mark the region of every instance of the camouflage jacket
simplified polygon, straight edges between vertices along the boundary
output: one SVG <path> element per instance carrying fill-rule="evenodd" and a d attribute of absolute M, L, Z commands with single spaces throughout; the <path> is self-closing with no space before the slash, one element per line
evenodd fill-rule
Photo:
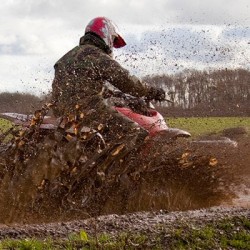
<path fill-rule="evenodd" d="M 91 34 L 83 36 L 80 40 L 80 44 L 63 56 L 55 65 L 55 77 L 52 86 L 52 94 L 53 100 L 57 102 L 57 106 L 54 110 L 55 115 L 59 116 L 65 113 L 68 108 L 74 106 L 78 103 L 84 102 L 85 99 L 90 97 L 95 96 L 101 92 L 104 84 L 107 81 L 114 86 L 123 92 L 126 93 L 137 96 L 145 96 L 150 89 L 137 78 L 130 75 L 129 71 L 125 69 L 109 55 L 108 49 L 103 41 Z"/>

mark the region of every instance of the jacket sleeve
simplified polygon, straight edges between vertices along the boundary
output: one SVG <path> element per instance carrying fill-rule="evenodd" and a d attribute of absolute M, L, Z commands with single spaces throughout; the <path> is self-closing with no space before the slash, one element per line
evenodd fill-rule
<path fill-rule="evenodd" d="M 130 75 L 129 71 L 125 69 L 116 61 L 111 58 L 107 55 L 102 55 L 99 62 L 98 69 L 99 67 L 99 72 L 101 75 L 102 79 L 106 80 L 114 86 L 123 92 L 129 94 L 140 97 L 145 95 L 149 92 L 149 87 L 145 84 L 138 78 L 134 76 Z"/>

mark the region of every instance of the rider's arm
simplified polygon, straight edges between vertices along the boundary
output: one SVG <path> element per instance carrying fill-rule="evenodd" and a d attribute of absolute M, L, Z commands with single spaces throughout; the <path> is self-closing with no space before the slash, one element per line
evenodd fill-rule
<path fill-rule="evenodd" d="M 149 91 L 149 87 L 145 84 L 143 84 L 141 80 L 138 78 L 134 76 L 130 75 L 129 71 L 125 69 L 116 61 L 111 58 L 107 55 L 103 55 L 100 61 L 99 62 L 99 67 L 102 78 L 106 80 L 119 89 L 123 92 L 126 93 L 136 96 L 140 96 L 139 97 L 147 95 Z"/>

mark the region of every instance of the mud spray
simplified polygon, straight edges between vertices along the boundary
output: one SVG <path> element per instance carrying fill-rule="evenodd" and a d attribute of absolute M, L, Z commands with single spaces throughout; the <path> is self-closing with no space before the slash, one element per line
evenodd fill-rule
<path fill-rule="evenodd" d="M 250 160 L 249 151 L 249 138 L 245 136 L 238 138 L 239 144 L 238 148 L 223 147 L 212 145 L 193 145 L 187 140 L 166 141 L 164 138 L 150 139 L 146 141 L 144 146 L 116 161 L 115 157 L 122 152 L 122 144 L 102 148 L 97 135 L 91 132 L 78 134 L 70 133 L 63 129 L 45 131 L 39 127 L 44 113 L 40 112 L 36 117 L 29 129 L 12 131 L 13 137 L 11 143 L 1 147 L 0 174 L 1 195 L 0 200 L 0 223 L 10 223 L 14 222 L 33 223 L 71 220 L 106 214 L 117 213 L 119 214 L 138 211 L 167 210 L 185 210 L 203 208 L 219 205 L 233 205 L 238 204 L 246 206 L 250 204 L 248 192 L 250 175 L 249 164 Z M 72 121 L 64 128 L 72 126 Z M 94 157 L 95 161 L 88 161 Z"/>

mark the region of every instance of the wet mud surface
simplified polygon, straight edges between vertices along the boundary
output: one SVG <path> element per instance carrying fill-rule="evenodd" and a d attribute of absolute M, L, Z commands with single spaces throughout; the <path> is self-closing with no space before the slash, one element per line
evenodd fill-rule
<path fill-rule="evenodd" d="M 161 210 L 157 212 L 140 212 L 123 215 L 114 214 L 81 220 L 74 220 L 69 222 L 65 222 L 34 224 L 29 224 L 23 225 L 19 224 L 7 225 L 0 225 L 0 240 L 8 238 L 13 238 L 17 239 L 34 237 L 42 239 L 48 237 L 55 238 L 67 238 L 70 233 L 79 233 L 80 230 L 83 230 L 92 236 L 105 233 L 112 235 L 116 235 L 124 232 L 155 234 L 161 233 L 162 229 L 169 231 L 176 229 L 181 225 L 185 224 L 196 226 L 201 226 L 207 223 L 214 222 L 219 220 L 228 219 L 236 217 L 242 217 L 250 219 L 250 209 L 237 208 L 215 207 L 214 208 L 181 212 L 170 212 Z"/>

